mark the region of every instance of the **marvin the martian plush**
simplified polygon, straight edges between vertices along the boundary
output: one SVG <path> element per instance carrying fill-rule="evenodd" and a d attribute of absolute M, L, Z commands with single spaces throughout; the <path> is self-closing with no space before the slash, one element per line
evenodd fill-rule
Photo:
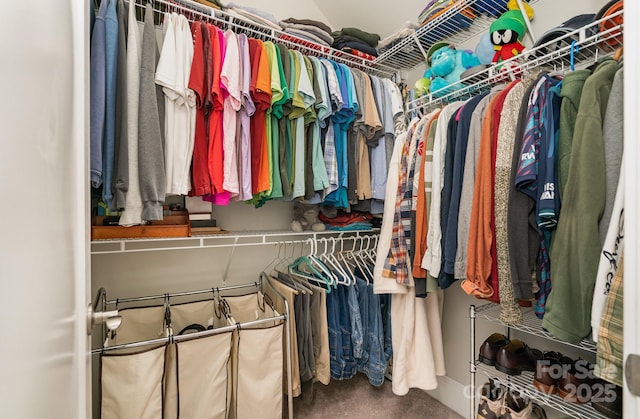
<path fill-rule="evenodd" d="M 525 34 L 526 30 L 525 20 L 520 10 L 509 10 L 501 15 L 498 19 L 491 24 L 490 31 L 491 42 L 493 43 L 495 52 L 492 62 L 497 63 L 508 59 L 521 53 L 525 47 L 521 42 Z"/>

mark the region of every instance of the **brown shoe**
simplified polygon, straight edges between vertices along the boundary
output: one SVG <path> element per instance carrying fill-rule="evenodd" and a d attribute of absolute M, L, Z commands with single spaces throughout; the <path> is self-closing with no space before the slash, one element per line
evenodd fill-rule
<path fill-rule="evenodd" d="M 503 411 L 504 395 L 504 389 L 489 378 L 489 382 L 482 386 L 480 400 L 478 406 L 477 419 L 498 419 Z"/>
<path fill-rule="evenodd" d="M 567 401 L 574 403 L 589 403 L 592 394 L 591 383 L 591 373 L 592 369 L 589 363 L 581 359 L 579 359 L 570 364 L 569 368 L 564 369 L 561 376 L 558 380 L 558 395 Z"/>
<path fill-rule="evenodd" d="M 499 371 L 509 375 L 519 375 L 523 371 L 530 371 L 535 372 L 537 360 L 542 356 L 541 351 L 529 347 L 523 342 L 519 340 L 513 340 L 498 351 L 496 358 L 495 368 Z"/>
<path fill-rule="evenodd" d="M 504 398 L 504 405 L 503 412 L 499 419 L 547 419 L 546 412 L 537 404 L 532 402 L 530 399 L 521 397 L 511 392 L 507 392 Z"/>
<path fill-rule="evenodd" d="M 496 357 L 498 352 L 501 348 L 509 343 L 509 341 L 503 334 L 497 333 L 492 333 L 483 343 L 480 348 L 478 360 L 483 363 L 491 366 L 495 365 Z"/>
<path fill-rule="evenodd" d="M 557 391 L 557 383 L 563 371 L 563 363 L 571 364 L 573 361 L 567 357 L 563 357 L 559 352 L 551 351 L 543 353 L 542 357 L 537 361 L 533 384 L 538 390 L 546 394 L 555 394 Z"/>

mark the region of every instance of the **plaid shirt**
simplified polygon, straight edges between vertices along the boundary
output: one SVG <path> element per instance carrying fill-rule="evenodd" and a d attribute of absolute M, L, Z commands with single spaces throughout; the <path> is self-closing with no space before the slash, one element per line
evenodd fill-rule
<path fill-rule="evenodd" d="M 413 187 L 413 179 L 415 171 L 415 163 L 411 160 L 415 159 L 415 143 L 417 136 L 413 134 L 417 131 L 418 120 L 414 120 L 412 123 L 406 136 L 407 140 L 403 146 L 399 169 L 399 179 L 397 191 L 391 245 L 384 267 L 383 276 L 390 278 L 395 278 L 399 284 L 409 286 L 411 283 L 409 254 L 408 250 L 411 244 L 411 206 Z"/>
<path fill-rule="evenodd" d="M 606 302 L 602 318 L 598 336 L 596 365 L 594 373 L 601 378 L 619 386 L 623 386 L 623 284 L 624 280 L 623 275 L 624 271 L 623 266 L 623 255 L 621 255 L 618 265 L 618 269 L 615 276 L 609 293 Z"/>

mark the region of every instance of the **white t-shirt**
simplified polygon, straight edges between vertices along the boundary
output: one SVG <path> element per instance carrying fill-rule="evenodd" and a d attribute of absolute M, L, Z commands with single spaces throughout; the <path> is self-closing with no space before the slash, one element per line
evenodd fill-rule
<path fill-rule="evenodd" d="M 163 31 L 165 35 L 159 60 L 156 70 L 156 84 L 162 86 L 165 99 L 165 119 L 164 123 L 165 137 L 165 158 L 166 194 L 188 194 L 190 187 L 189 169 L 193 152 L 193 147 L 195 131 L 195 97 L 194 92 L 187 88 L 193 54 L 193 46 L 188 23 L 184 16 L 173 13 L 165 15 Z"/>

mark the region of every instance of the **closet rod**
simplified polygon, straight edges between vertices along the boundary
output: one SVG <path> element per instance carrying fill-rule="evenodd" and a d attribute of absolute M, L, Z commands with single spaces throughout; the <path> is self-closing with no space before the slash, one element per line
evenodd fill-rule
<path fill-rule="evenodd" d="M 201 290 L 171 293 L 161 294 L 152 296 L 134 297 L 112 300 L 107 302 L 108 305 L 114 304 L 143 301 L 176 297 L 189 296 L 201 294 L 212 293 L 223 291 L 242 289 L 246 288 L 259 287 L 261 283 L 255 282 L 254 283 L 216 287 Z"/>
<path fill-rule="evenodd" d="M 158 4 L 165 5 L 167 11 L 181 11 L 191 22 L 195 16 L 205 20 L 213 21 L 224 28 L 232 28 L 240 32 L 249 32 L 253 37 L 284 44 L 291 48 L 299 50 L 307 55 L 322 56 L 351 67 L 355 67 L 368 73 L 390 78 L 397 73 L 394 69 L 380 64 L 373 66 L 373 62 L 336 49 L 304 40 L 292 41 L 283 37 L 293 37 L 282 30 L 260 24 L 246 19 L 238 15 L 234 15 L 224 11 L 215 9 L 186 0 L 151 0 L 154 7 L 154 11 L 163 15 L 165 11 L 154 6 Z M 135 0 L 124 0 L 128 3 L 144 9 L 144 4 L 138 4 Z M 204 13 L 203 9 L 208 9 L 211 13 Z"/>
<path fill-rule="evenodd" d="M 180 342 L 230 332 L 237 329 L 245 329 L 271 322 L 279 320 L 286 320 L 287 316 L 286 314 L 280 315 L 268 318 L 250 321 L 199 332 L 182 335 L 175 335 L 162 338 L 124 344 L 116 345 L 104 348 L 95 349 L 90 352 L 93 354 L 98 354 L 116 350 L 129 349 L 153 345 L 156 344 L 167 344 L 173 342 Z"/>

